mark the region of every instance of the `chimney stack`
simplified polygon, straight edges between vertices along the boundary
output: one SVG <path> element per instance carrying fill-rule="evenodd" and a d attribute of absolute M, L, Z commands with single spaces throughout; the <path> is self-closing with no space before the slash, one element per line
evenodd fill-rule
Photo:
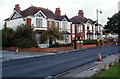
<path fill-rule="evenodd" d="M 55 13 L 57 15 L 61 15 L 61 11 L 60 8 L 56 8 Z"/>
<path fill-rule="evenodd" d="M 19 11 L 20 11 L 20 9 L 19 4 L 16 4 L 14 10 Z"/>
<path fill-rule="evenodd" d="M 83 10 L 79 10 L 78 15 L 78 16 L 83 17 L 84 17 L 84 13 Z"/>

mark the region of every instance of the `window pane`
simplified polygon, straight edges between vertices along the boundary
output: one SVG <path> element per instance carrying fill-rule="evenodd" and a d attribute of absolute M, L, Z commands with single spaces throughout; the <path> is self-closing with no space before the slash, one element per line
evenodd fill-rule
<path fill-rule="evenodd" d="M 41 18 L 36 18 L 36 27 L 42 27 L 43 23 L 42 25 L 43 21 Z"/>

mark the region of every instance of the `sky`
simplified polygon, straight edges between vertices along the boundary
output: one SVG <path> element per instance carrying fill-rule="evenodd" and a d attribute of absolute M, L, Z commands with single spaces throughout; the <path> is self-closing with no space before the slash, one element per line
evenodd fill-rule
<path fill-rule="evenodd" d="M 47 8 L 52 11 L 55 12 L 55 8 L 58 8 L 58 6 L 61 10 L 61 14 L 63 15 L 65 14 L 69 17 L 67 18 L 71 18 L 77 15 L 79 10 L 83 10 L 84 12 L 84 16 L 87 18 L 89 18 L 93 20 L 96 20 L 97 16 L 96 18 L 96 9 L 103 11 L 101 12 L 103 13 L 98 13 L 98 17 L 99 23 L 102 23 L 100 24 L 104 25 L 106 24 L 108 20 L 106 19 L 109 17 L 113 17 L 111 16 L 118 12 L 118 3 L 120 0 L 0 0 L 0 11 L 1 9 L 0 15 L 1 13 L 0 18 L 0 29 L 2 28 L 4 23 L 4 19 L 8 18 L 11 15 L 16 4 L 19 4 L 21 8 L 21 10 L 24 10 L 32 5 L 35 6 L 40 7 Z"/>

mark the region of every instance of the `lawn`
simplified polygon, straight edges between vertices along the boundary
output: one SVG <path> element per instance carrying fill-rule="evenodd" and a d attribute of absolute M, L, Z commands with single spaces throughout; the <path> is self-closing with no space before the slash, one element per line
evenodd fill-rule
<path fill-rule="evenodd" d="M 97 74 L 92 78 L 95 79 L 103 79 L 101 78 L 108 79 L 120 79 L 120 62 L 118 63 L 114 66 L 109 68 L 109 70 L 103 71 Z"/>

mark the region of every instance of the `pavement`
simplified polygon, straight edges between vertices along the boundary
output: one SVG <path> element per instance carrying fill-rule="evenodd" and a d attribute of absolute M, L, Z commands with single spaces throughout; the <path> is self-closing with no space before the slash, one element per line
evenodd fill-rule
<path fill-rule="evenodd" d="M 20 59 L 34 57 L 42 56 L 49 55 L 57 54 L 64 53 L 68 53 L 81 50 L 89 49 L 91 48 L 87 48 L 83 49 L 79 49 L 73 50 L 68 50 L 56 52 L 37 52 L 23 51 L 18 51 L 20 52 L 16 54 L 16 52 L 15 54 L 16 50 L 12 50 L 0 49 L 0 61 L 5 61 L 9 60 Z"/>
<path fill-rule="evenodd" d="M 23 51 L 19 51 L 19 53 L 18 54 L 14 53 L 17 51 L 13 50 L 0 50 L 0 61 L 4 61 L 17 59 L 21 59 L 25 58 L 36 57 L 40 56 L 49 55 L 55 54 L 57 53 L 44 52 L 33 52 Z"/>
<path fill-rule="evenodd" d="M 103 70 L 108 70 L 109 68 L 109 66 L 114 66 L 116 62 L 120 61 L 119 60 L 119 57 L 120 53 L 116 53 L 118 54 L 113 54 L 109 56 L 107 56 L 107 57 L 102 60 L 104 61 L 97 61 L 89 63 L 77 68 L 62 74 L 58 76 L 55 77 L 73 77 L 71 78 L 75 77 L 78 77 L 84 79 L 87 77 L 91 77 Z"/>

